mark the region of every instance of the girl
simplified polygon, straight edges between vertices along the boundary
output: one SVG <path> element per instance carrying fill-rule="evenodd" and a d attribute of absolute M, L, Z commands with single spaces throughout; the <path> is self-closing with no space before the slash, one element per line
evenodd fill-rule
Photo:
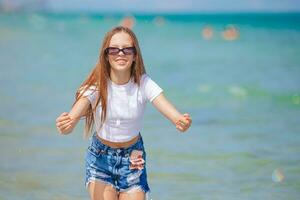
<path fill-rule="evenodd" d="M 86 155 L 86 186 L 92 200 L 144 200 L 148 191 L 150 190 L 147 182 L 146 163 L 146 154 L 144 148 L 143 141 L 140 133 L 143 115 L 147 101 L 150 101 L 154 106 L 158 110 L 175 125 L 178 130 L 182 132 L 186 131 L 190 126 L 192 122 L 191 117 L 187 114 L 181 114 L 176 109 L 165 97 L 161 88 L 146 74 L 141 53 L 136 36 L 131 30 L 125 27 L 120 26 L 114 28 L 106 34 L 100 52 L 99 60 L 94 69 L 78 90 L 76 94 L 76 99 L 69 113 L 63 112 L 56 120 L 56 125 L 59 132 L 64 135 L 70 134 L 81 117 L 85 116 L 85 137 L 91 130 L 93 126 L 95 130 Z"/>

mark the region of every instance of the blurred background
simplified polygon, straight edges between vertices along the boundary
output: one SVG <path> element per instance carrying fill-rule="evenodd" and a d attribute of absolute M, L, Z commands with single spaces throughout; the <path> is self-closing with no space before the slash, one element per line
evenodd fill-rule
<path fill-rule="evenodd" d="M 139 40 L 147 72 L 164 90 L 165 94 L 181 112 L 190 112 L 194 123 L 186 134 L 178 133 L 174 126 L 149 104 L 146 113 L 142 132 L 147 153 L 148 165 L 148 176 L 152 199 L 161 200 L 274 199 L 296 200 L 300 195 L 300 20 L 300 2 L 296 0 L 217 0 L 169 0 L 161 1 L 155 0 L 73 1 L 61 0 L 0 0 L 0 199 L 61 200 L 88 199 L 88 194 L 84 186 L 84 159 L 89 140 L 83 140 L 83 119 L 70 136 L 59 136 L 55 126 L 55 119 L 62 112 L 70 110 L 77 89 L 97 62 L 100 47 L 104 34 L 113 27 L 121 24 L 132 28 Z"/>

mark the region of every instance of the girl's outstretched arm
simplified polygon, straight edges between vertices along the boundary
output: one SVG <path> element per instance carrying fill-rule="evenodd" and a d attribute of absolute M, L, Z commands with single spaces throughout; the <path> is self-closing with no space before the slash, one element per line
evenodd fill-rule
<path fill-rule="evenodd" d="M 65 135 L 71 133 L 74 128 L 78 122 L 81 117 L 85 115 L 86 112 L 90 105 L 90 101 L 85 97 L 81 98 L 80 98 L 72 108 L 69 113 L 65 112 L 62 113 L 56 120 L 56 125 L 57 129 L 61 134 Z"/>
<path fill-rule="evenodd" d="M 157 110 L 159 111 L 174 124 L 179 131 L 183 132 L 187 130 L 190 126 L 192 122 L 192 120 L 189 114 L 185 113 L 186 114 L 182 114 L 179 112 L 177 110 L 167 99 L 163 94 L 162 92 L 160 95 L 155 98 L 152 102 L 152 103 Z"/>

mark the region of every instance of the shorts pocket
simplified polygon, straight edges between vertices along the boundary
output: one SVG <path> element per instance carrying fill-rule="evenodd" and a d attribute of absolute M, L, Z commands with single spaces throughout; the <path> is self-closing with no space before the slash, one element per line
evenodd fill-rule
<path fill-rule="evenodd" d="M 91 144 L 88 148 L 88 152 L 96 157 L 99 157 L 101 153 L 101 150 L 97 148 L 92 145 Z"/>

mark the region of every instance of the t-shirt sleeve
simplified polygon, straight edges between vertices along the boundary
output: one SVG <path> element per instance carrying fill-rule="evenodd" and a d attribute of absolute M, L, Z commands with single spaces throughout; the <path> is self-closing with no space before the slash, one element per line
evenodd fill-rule
<path fill-rule="evenodd" d="M 144 98 L 149 101 L 152 102 L 159 94 L 163 92 L 162 88 L 160 88 L 158 84 L 153 81 L 148 75 L 143 75 L 141 85 L 143 90 Z"/>
<path fill-rule="evenodd" d="M 96 104 L 98 96 L 98 91 L 97 91 L 95 86 L 90 86 L 85 92 L 83 87 L 82 89 L 81 87 L 80 93 L 82 93 L 83 91 L 82 97 L 87 97 L 87 98 L 90 102 L 92 106 L 92 108 L 94 108 Z"/>

